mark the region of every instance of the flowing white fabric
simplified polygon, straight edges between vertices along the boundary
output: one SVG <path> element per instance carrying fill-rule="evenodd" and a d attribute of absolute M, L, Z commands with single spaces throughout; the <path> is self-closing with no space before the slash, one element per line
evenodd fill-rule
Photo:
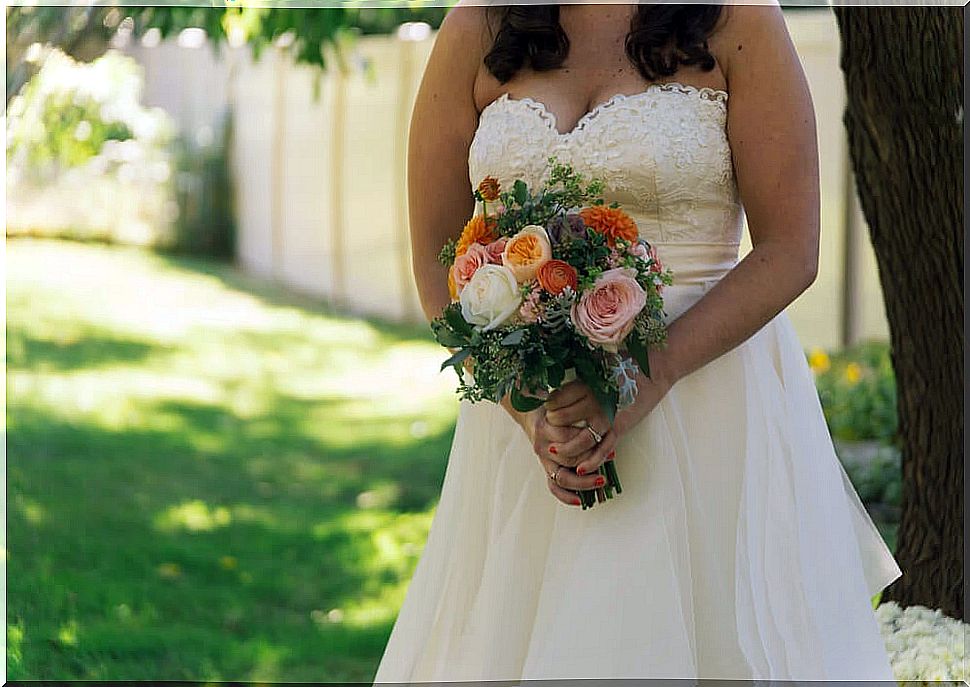
<path fill-rule="evenodd" d="M 901 574 L 836 457 L 807 360 L 785 310 L 743 343 L 677 382 L 656 408 L 618 443 L 615 462 L 624 493 L 587 511 L 556 502 L 525 435 L 499 405 L 462 402 L 440 499 L 429 536 L 376 675 L 375 682 L 597 678 L 664 678 L 785 680 L 893 680 L 889 661 L 869 599 Z M 571 132 L 558 132 L 554 117 L 535 101 L 502 97 L 483 111 L 468 160 L 473 185 L 489 173 L 507 187 L 516 178 L 540 184 L 547 155 L 554 154 L 606 182 L 606 199 L 621 202 L 674 275 L 674 284 L 663 290 L 668 323 L 684 312 L 738 262 L 741 213 L 725 129 L 727 93 L 675 83 L 656 85 L 634 96 L 618 95 L 591 111 Z"/>

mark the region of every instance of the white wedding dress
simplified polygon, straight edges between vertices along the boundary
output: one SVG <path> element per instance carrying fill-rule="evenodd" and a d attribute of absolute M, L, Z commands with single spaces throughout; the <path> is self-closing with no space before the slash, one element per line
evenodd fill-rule
<path fill-rule="evenodd" d="M 889 661 L 871 606 L 871 597 L 901 574 L 836 457 L 811 372 L 788 315 L 784 310 L 745 342 L 677 382 L 649 415 L 620 441 L 614 459 L 624 492 L 585 511 L 554 500 L 527 437 L 499 405 L 462 402 L 441 495 L 426 544 L 374 680 L 379 683 L 570 678 L 679 678 L 813 680 L 893 680 Z M 737 263 L 743 219 L 726 131 L 727 92 L 666 82 L 632 95 L 617 95 L 588 112 L 571 132 L 559 133 L 554 116 L 535 100 L 502 96 L 484 108 L 468 155 L 471 186 L 490 173 L 507 189 L 516 177 L 539 185 L 551 153 L 605 182 L 607 202 L 618 200 L 675 275 L 663 294 L 669 322 L 678 317 Z"/>

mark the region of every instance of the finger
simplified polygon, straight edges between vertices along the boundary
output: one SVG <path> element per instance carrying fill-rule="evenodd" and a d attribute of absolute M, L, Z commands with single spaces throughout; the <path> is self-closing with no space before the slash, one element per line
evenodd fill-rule
<path fill-rule="evenodd" d="M 591 449 L 597 445 L 592 433 L 586 428 L 580 430 L 566 442 L 557 442 L 550 445 L 550 452 L 557 456 L 560 463 L 574 465 L 580 461 L 572 459 L 580 459 Z"/>
<path fill-rule="evenodd" d="M 559 426 L 578 426 L 584 430 L 586 425 L 592 427 L 598 434 L 603 435 L 611 427 L 611 423 L 605 415 L 602 407 L 596 399 L 592 398 L 565 408 L 548 412 L 545 419 L 548 423 Z"/>
<path fill-rule="evenodd" d="M 577 475 L 574 470 L 565 467 L 558 472 L 558 485 L 570 490 L 591 490 L 605 485 L 605 479 L 602 475 L 596 474 L 587 474 L 583 476 Z"/>
<path fill-rule="evenodd" d="M 536 426 L 535 431 L 533 448 L 536 454 L 542 458 L 547 458 L 551 455 L 554 456 L 557 454 L 558 446 L 574 438 L 576 434 L 579 430 L 569 427 L 561 427 L 549 424 L 541 417 Z"/>
<path fill-rule="evenodd" d="M 550 492 L 560 501 L 569 506 L 580 506 L 581 502 L 578 496 L 574 493 L 557 485 L 548 479 Z"/>
<path fill-rule="evenodd" d="M 547 485 L 550 491 L 555 497 L 566 505 L 575 506 L 582 505 L 576 494 L 563 487 L 551 478 L 550 474 L 555 474 L 559 464 L 548 459 L 540 458 L 540 463 L 546 473 L 546 479 Z M 572 472 L 566 468 L 560 468 L 558 474 L 558 479 L 561 481 L 566 472 Z"/>
<path fill-rule="evenodd" d="M 572 426 L 580 420 L 586 420 L 592 423 L 592 418 L 598 413 L 602 412 L 598 402 L 594 397 L 584 397 L 584 398 L 570 405 L 559 408 L 548 410 L 545 415 L 548 423 L 559 426 Z"/>
<path fill-rule="evenodd" d="M 561 408 L 572 404 L 586 396 L 591 395 L 591 391 L 586 384 L 578 380 L 573 381 L 563 385 L 551 393 L 549 397 L 546 401 L 546 406 L 547 410 Z"/>
<path fill-rule="evenodd" d="M 617 441 L 617 433 L 611 429 L 603 438 L 602 442 L 590 450 L 577 461 L 575 467 L 577 474 L 584 475 L 588 475 L 597 471 L 602 464 L 614 453 Z M 563 471 L 559 471 L 561 476 Z"/>

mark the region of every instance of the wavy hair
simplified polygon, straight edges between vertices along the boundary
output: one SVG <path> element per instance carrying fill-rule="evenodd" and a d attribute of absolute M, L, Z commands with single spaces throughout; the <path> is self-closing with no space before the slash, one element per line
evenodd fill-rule
<path fill-rule="evenodd" d="M 631 20 L 630 29 L 625 40 L 625 51 L 630 61 L 646 81 L 654 81 L 661 77 L 673 75 L 681 65 L 699 65 L 705 72 L 714 69 L 715 61 L 709 50 L 707 41 L 718 21 L 723 7 L 719 4 L 639 4 Z M 504 84 L 525 66 L 537 71 L 554 70 L 563 63 L 569 51 L 569 40 L 559 22 L 559 5 L 489 5 L 486 10 L 489 15 L 489 26 L 499 25 L 491 48 L 484 58 L 484 63 L 492 75 Z"/>

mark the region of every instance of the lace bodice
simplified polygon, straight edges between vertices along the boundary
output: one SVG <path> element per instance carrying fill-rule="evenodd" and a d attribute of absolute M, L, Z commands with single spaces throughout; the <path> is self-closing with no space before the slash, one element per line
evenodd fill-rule
<path fill-rule="evenodd" d="M 742 212 L 735 180 L 731 151 L 725 130 L 728 94 L 723 91 L 670 82 L 653 85 L 634 95 L 617 94 L 585 114 L 571 131 L 559 132 L 554 114 L 532 98 L 512 98 L 504 94 L 483 109 L 469 151 L 469 175 L 473 189 L 486 174 L 496 177 L 505 189 L 518 177 L 535 186 L 546 180 L 548 155 L 556 154 L 561 161 L 571 163 L 581 174 L 603 178 L 606 202 L 617 201 L 634 217 L 645 240 L 658 243 L 709 243 L 737 245 L 740 241 Z"/>

